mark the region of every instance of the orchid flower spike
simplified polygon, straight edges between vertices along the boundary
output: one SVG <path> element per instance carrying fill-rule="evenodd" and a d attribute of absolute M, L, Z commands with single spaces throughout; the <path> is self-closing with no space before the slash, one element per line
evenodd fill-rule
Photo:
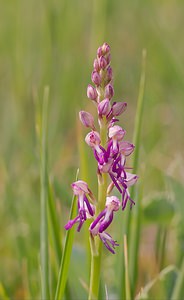
<path fill-rule="evenodd" d="M 103 181 L 103 190 L 97 202 L 88 185 L 85 181 L 79 180 L 72 183 L 73 194 L 76 195 L 78 211 L 77 216 L 65 225 L 65 229 L 68 230 L 78 223 L 77 231 L 81 230 L 82 226 L 87 219 L 92 219 L 89 229 L 90 235 L 97 247 L 96 238 L 101 240 L 107 249 L 114 254 L 117 243 L 106 230 L 111 224 L 113 220 L 115 212 L 119 210 L 121 205 L 123 211 L 130 200 L 130 208 L 136 203 L 130 198 L 129 187 L 136 183 L 138 176 L 125 171 L 132 168 L 126 166 L 127 157 L 133 153 L 135 147 L 132 143 L 123 140 L 126 132 L 121 126 L 114 124 L 119 121 L 118 117 L 127 109 L 127 102 L 116 102 L 111 99 L 114 97 L 113 74 L 111 63 L 110 47 L 106 42 L 97 49 L 97 55 L 93 63 L 93 69 L 91 75 L 92 84 L 87 85 L 87 97 L 94 102 L 97 113 L 99 129 L 95 127 L 94 117 L 90 113 L 83 110 L 79 112 L 79 119 L 85 127 L 90 128 L 90 132 L 85 136 L 85 141 L 92 149 L 95 158 L 97 162 L 97 173 L 99 188 Z M 115 195 L 110 196 L 115 187 L 121 196 L 121 203 Z M 108 184 L 104 179 L 104 172 L 110 180 Z M 99 207 L 103 208 L 99 212 Z M 96 208 L 98 204 L 98 210 Z M 104 206 L 105 199 L 106 202 Z"/>

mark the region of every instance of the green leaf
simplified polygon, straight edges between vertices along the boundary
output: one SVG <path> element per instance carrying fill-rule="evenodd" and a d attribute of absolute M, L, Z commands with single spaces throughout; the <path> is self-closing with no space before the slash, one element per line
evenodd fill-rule
<path fill-rule="evenodd" d="M 64 245 L 62 258 L 61 261 L 58 279 L 55 297 L 55 300 L 61 300 L 63 296 L 65 289 L 68 276 L 69 269 L 71 256 L 73 243 L 74 237 L 75 228 L 74 227 L 72 228 L 66 232 L 66 237 Z M 70 215 L 69 219 L 73 219 L 75 217 L 77 206 L 76 200 L 76 196 L 73 196 L 71 208 Z M 76 180 L 78 179 L 78 175 L 79 171 L 77 171 Z"/>
<path fill-rule="evenodd" d="M 40 147 L 41 145 L 40 154 L 41 167 L 40 174 L 40 203 L 41 209 L 40 232 L 40 252 L 41 274 L 41 291 L 42 299 L 49 299 L 50 292 L 49 289 L 49 264 L 48 241 L 48 217 L 47 213 L 48 191 L 47 168 L 47 141 L 48 119 L 48 108 L 49 88 L 45 86 L 44 93 L 42 112 L 42 123 L 40 141 Z"/>

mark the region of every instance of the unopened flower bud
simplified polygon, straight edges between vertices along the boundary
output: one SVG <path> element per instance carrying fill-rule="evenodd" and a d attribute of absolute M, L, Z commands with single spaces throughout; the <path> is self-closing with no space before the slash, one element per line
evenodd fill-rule
<path fill-rule="evenodd" d="M 100 142 L 101 142 L 99 133 L 96 131 L 92 131 L 86 135 L 85 140 L 87 144 L 91 147 L 95 148 L 95 146 L 100 144 Z"/>
<path fill-rule="evenodd" d="M 99 57 L 103 55 L 102 47 L 100 46 L 97 50 L 97 56 Z"/>
<path fill-rule="evenodd" d="M 85 111 L 81 111 L 80 110 L 79 115 L 80 120 L 85 127 L 89 127 L 94 130 L 95 130 L 94 120 L 93 116 L 89 113 Z"/>
<path fill-rule="evenodd" d="M 102 48 L 102 52 L 104 55 L 110 52 L 110 46 L 106 43 L 104 43 L 101 48 Z"/>
<path fill-rule="evenodd" d="M 97 58 L 96 60 L 95 58 L 93 65 L 94 66 L 94 70 L 98 72 L 100 69 L 99 63 Z"/>
<path fill-rule="evenodd" d="M 114 102 L 112 106 L 112 115 L 114 116 L 118 116 L 122 114 L 126 109 L 127 107 L 127 103 L 125 102 Z"/>
<path fill-rule="evenodd" d="M 99 59 L 99 64 L 101 69 L 105 69 L 107 65 L 107 62 L 104 56 L 101 56 Z"/>
<path fill-rule="evenodd" d="M 99 116 L 107 116 L 111 109 L 109 98 L 108 100 L 107 98 L 103 100 L 98 104 L 98 112 Z"/>
<path fill-rule="evenodd" d="M 112 72 L 112 68 L 109 66 L 107 69 L 107 75 L 106 76 L 107 82 L 110 82 L 112 79 L 112 74 L 113 76 Z"/>
<path fill-rule="evenodd" d="M 110 53 L 106 55 L 107 66 L 108 64 L 109 66 L 111 59 L 111 54 Z"/>
<path fill-rule="evenodd" d="M 113 96 L 114 94 L 114 90 L 112 85 L 110 84 L 108 84 L 105 88 L 105 98 L 108 98 L 110 100 Z"/>
<path fill-rule="evenodd" d="M 93 71 L 91 77 L 92 82 L 97 86 L 99 86 L 101 83 L 101 78 L 100 74 L 96 71 Z"/>
<path fill-rule="evenodd" d="M 93 86 L 89 84 L 87 88 L 87 97 L 92 100 L 96 100 L 96 99 L 98 95 L 96 90 Z"/>

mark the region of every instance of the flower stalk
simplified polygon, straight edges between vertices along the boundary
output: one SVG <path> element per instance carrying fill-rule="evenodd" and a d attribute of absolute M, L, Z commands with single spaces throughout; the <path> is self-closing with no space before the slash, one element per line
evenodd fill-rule
<path fill-rule="evenodd" d="M 91 256 L 91 269 L 90 278 L 89 295 L 88 300 L 98 299 L 99 289 L 100 280 L 101 260 L 102 245 L 99 239 L 95 239 L 91 234 L 90 236 Z M 104 207 L 107 193 L 107 174 L 103 172 L 102 176 L 102 180 L 98 180 L 98 204 L 96 208 L 96 213 L 95 217 L 97 217 Z M 101 127 L 100 132 L 101 143 L 104 147 L 107 142 L 107 128 L 105 125 Z"/>

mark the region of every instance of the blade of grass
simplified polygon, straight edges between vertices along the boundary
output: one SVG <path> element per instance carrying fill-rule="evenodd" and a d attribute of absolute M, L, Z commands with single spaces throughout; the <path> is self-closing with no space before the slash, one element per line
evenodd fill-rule
<path fill-rule="evenodd" d="M 72 249 L 73 242 L 75 229 L 74 227 L 67 231 L 66 233 L 66 237 L 64 245 L 62 258 L 61 261 L 58 279 L 56 291 L 55 296 L 55 300 L 61 300 L 65 291 L 66 284 L 68 275 L 70 261 Z M 70 213 L 70 217 L 68 218 L 72 219 L 75 217 L 77 205 L 76 200 L 76 196 L 73 196 L 71 208 Z M 78 177 L 79 170 L 77 172 L 76 179 L 77 181 Z"/>
<path fill-rule="evenodd" d="M 138 260 L 138 256 L 140 237 L 140 232 L 141 210 L 141 200 L 143 192 L 143 187 L 141 184 L 141 192 L 139 195 L 139 199 L 137 196 L 137 200 L 135 207 L 131 216 L 130 229 L 130 255 L 131 259 L 130 264 L 130 273 L 131 287 L 132 297 L 134 296 L 135 292 L 137 277 Z M 146 51 L 147 50 L 143 49 L 142 56 L 142 69 L 141 74 L 139 91 L 137 107 L 135 122 L 133 142 L 136 146 L 134 155 L 133 170 L 134 173 L 137 173 L 138 170 L 139 154 L 141 139 L 140 140 L 141 134 L 141 128 L 143 116 L 144 97 L 145 81 L 146 56 Z M 136 195 L 136 188 L 137 187 L 133 186 L 131 192 L 131 196 L 133 200 Z"/>
<path fill-rule="evenodd" d="M 178 300 L 182 299 L 183 298 L 184 284 L 184 257 L 183 259 L 181 269 L 175 284 L 171 298 L 171 299 Z"/>
<path fill-rule="evenodd" d="M 130 264 L 130 275 L 132 291 L 134 291 L 135 285 L 135 280 L 133 285 L 131 281 L 136 279 L 137 269 L 137 254 L 139 242 L 139 234 L 140 228 L 139 224 L 140 220 L 140 198 L 134 207 L 133 211 L 127 210 L 125 216 L 123 223 L 123 235 L 127 234 L 126 235 L 128 240 L 131 235 L 131 240 L 129 244 L 130 245 L 129 250 L 131 259 Z M 140 81 L 138 98 L 134 130 L 133 143 L 136 145 L 134 153 L 133 169 L 133 173 L 137 173 L 138 165 L 139 152 L 140 142 L 141 127 L 143 112 L 143 107 L 145 79 L 145 72 L 146 52 L 145 48 L 142 53 L 142 68 Z M 119 291 L 119 298 L 124 299 L 126 294 L 125 271 L 125 267 L 123 257 L 123 253 L 121 258 L 120 256 L 121 265 L 122 263 L 122 268 L 120 276 L 121 287 Z M 133 186 L 131 190 L 131 198 L 134 199 L 135 197 L 135 187 Z M 132 228 L 130 227 L 132 214 L 134 211 L 134 225 Z M 128 234 L 131 228 L 131 234 Z"/>
<path fill-rule="evenodd" d="M 166 243 L 166 242 L 168 231 L 166 227 L 163 227 L 161 230 L 161 235 L 162 233 L 161 240 L 160 248 L 159 259 L 159 270 L 161 271 L 163 269 L 165 260 Z"/>
<path fill-rule="evenodd" d="M 40 252 L 41 272 L 41 298 L 45 300 L 45 299 L 49 299 L 49 271 L 48 264 L 49 266 L 48 243 L 48 229 L 47 210 L 48 192 L 47 169 L 47 126 L 48 110 L 48 106 L 49 88 L 45 86 L 44 92 L 42 112 L 42 123 L 40 140 L 41 146 L 41 151 L 40 155 L 41 163 L 41 169 L 40 173 L 41 187 L 40 199 L 41 203 L 41 211 L 40 234 Z"/>
<path fill-rule="evenodd" d="M 48 210 L 51 227 L 52 237 L 54 248 L 58 265 L 60 264 L 61 257 L 62 253 L 61 242 L 60 243 L 61 238 L 60 237 L 60 230 L 57 218 L 56 210 L 54 201 L 53 197 L 53 193 L 52 189 L 51 184 L 52 183 L 48 182 L 49 189 L 48 190 Z"/>
<path fill-rule="evenodd" d="M 9 297 L 8 297 L 6 292 L 1 282 L 0 283 L 0 299 L 9 300 Z"/>
<path fill-rule="evenodd" d="M 131 300 L 130 286 L 129 275 L 128 259 L 128 252 L 127 241 L 127 237 L 128 236 L 124 235 L 124 257 L 125 273 L 125 292 L 126 300 Z"/>

